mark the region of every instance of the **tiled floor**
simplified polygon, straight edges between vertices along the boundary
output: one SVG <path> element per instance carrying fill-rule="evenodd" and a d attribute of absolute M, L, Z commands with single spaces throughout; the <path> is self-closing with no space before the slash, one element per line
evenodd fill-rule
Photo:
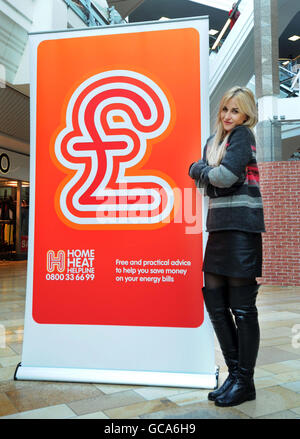
<path fill-rule="evenodd" d="M 194 419 L 198 418 L 241 419 L 257 418 L 280 419 L 300 419 L 300 287 L 278 287 L 267 286 L 261 287 L 258 299 L 258 304 L 261 332 L 261 341 L 255 377 L 257 399 L 233 408 L 219 408 L 207 399 L 208 390 L 173 388 L 114 385 L 23 381 L 13 381 L 16 366 L 21 360 L 21 355 L 25 298 L 26 262 L 0 262 L 0 418 L 46 418 L 51 419 L 74 418 L 134 419 L 138 418 L 155 419 Z M 216 359 L 221 371 L 220 384 L 226 376 L 224 364 L 218 345 L 216 343 Z"/>

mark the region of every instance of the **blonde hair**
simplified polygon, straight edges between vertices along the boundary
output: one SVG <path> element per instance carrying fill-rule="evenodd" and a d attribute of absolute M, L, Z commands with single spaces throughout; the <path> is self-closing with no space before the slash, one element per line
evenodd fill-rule
<path fill-rule="evenodd" d="M 221 111 L 231 98 L 235 98 L 236 99 L 239 110 L 247 116 L 247 120 L 243 124 L 252 130 L 257 122 L 257 110 L 254 95 L 250 89 L 244 87 L 234 86 L 226 92 L 221 100 L 215 126 L 215 134 L 207 148 L 207 160 L 209 165 L 214 166 L 218 166 L 225 154 L 228 137 L 230 133 L 228 133 L 224 130 L 221 118 Z"/>

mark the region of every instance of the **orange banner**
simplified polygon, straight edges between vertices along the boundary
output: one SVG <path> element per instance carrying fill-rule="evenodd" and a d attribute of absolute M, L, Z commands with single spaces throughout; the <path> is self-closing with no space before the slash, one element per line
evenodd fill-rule
<path fill-rule="evenodd" d="M 203 323 L 202 278 L 202 199 L 188 175 L 188 167 L 200 154 L 201 133 L 200 120 L 200 55 L 199 32 L 191 28 L 152 31 L 46 40 L 39 44 L 37 56 L 36 144 L 33 298 L 33 318 L 39 323 L 179 327 L 198 327 Z"/>

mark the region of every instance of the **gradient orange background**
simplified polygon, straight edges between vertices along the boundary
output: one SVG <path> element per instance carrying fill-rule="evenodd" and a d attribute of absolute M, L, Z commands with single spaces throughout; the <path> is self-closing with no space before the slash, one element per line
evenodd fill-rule
<path fill-rule="evenodd" d="M 202 278 L 202 234 L 184 234 L 188 224 L 171 222 L 153 230 L 114 228 L 82 230 L 60 219 L 55 208 L 55 199 L 58 189 L 66 179 L 67 170 L 57 164 L 53 154 L 55 138 L 65 126 L 66 109 L 69 99 L 80 84 L 91 76 L 104 71 L 118 69 L 132 70 L 145 75 L 157 83 L 171 101 L 172 115 L 172 129 L 157 142 L 153 142 L 148 160 L 143 163 L 143 169 L 166 175 L 179 189 L 194 188 L 194 183 L 188 176 L 189 164 L 200 156 L 200 61 L 199 33 L 195 28 L 152 31 L 135 33 L 91 36 L 42 41 L 39 46 L 37 55 L 36 166 L 33 295 L 33 317 L 38 323 L 186 327 L 199 327 L 203 321 Z M 185 259 L 193 262 L 186 277 L 177 278 L 176 282 L 156 285 L 149 283 L 115 283 L 115 260 L 148 259 Z M 95 249 L 95 281 L 46 281 L 46 260 L 47 250 Z"/>

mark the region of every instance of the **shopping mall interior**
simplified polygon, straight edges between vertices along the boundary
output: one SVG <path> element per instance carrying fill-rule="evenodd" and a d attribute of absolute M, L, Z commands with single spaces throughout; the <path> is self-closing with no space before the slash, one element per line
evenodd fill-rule
<path fill-rule="evenodd" d="M 298 0 L 240 0 L 233 6 L 232 1 L 149 0 L 0 0 L 0 288 L 0 419 L 101 419 L 106 420 L 129 419 L 231 419 L 300 419 L 300 176 L 300 5 Z M 34 267 L 33 248 L 29 250 L 37 207 L 30 206 L 35 194 L 32 183 L 35 177 L 34 144 L 32 118 L 34 104 L 32 96 L 29 34 L 69 32 L 80 29 L 104 30 L 110 27 L 134 29 L 144 23 L 180 22 L 195 17 L 209 17 L 208 52 L 208 74 L 207 95 L 209 100 L 208 123 L 212 134 L 219 100 L 227 89 L 237 84 L 253 91 L 257 100 L 258 122 L 256 127 L 257 155 L 265 213 L 266 231 L 263 237 L 264 251 L 263 275 L 257 280 L 261 284 L 257 301 L 261 339 L 255 373 L 256 399 L 233 407 L 216 407 L 207 397 L 209 389 L 189 386 L 163 385 L 152 385 L 135 382 L 81 382 L 77 380 L 17 379 L 16 372 L 23 359 L 25 310 L 30 308 L 28 272 Z M 227 370 L 216 336 L 214 342 L 215 363 L 218 367 L 218 384 L 222 384 L 227 376 Z M 97 351 L 97 340 L 91 340 L 90 348 Z M 240 11 L 234 23 L 232 11 Z M 43 335 L 43 343 L 47 345 L 47 335 Z M 48 224 L 44 224 L 46 234 Z"/>

